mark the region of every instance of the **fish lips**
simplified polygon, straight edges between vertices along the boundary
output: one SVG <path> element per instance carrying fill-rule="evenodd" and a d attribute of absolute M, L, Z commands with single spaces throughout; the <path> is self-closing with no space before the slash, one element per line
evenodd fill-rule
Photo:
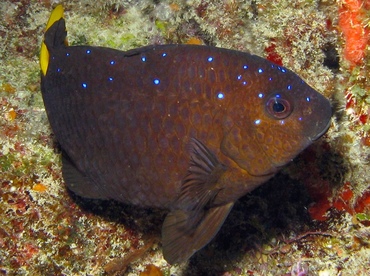
<path fill-rule="evenodd" d="M 323 136 L 328 130 L 331 125 L 331 119 L 329 119 L 326 125 L 322 130 L 322 131 L 317 133 L 315 136 L 309 137 L 307 138 L 312 142 L 313 142 L 317 140 Z"/>
<path fill-rule="evenodd" d="M 310 116 L 305 119 L 303 123 L 304 124 L 303 131 L 304 135 L 309 142 L 311 143 L 317 140 L 325 134 L 328 130 L 331 124 L 331 119 L 333 112 L 333 108 L 330 101 L 325 97 L 321 94 L 317 93 L 315 97 L 311 96 L 312 101 L 313 105 L 307 109 L 312 108 L 310 112 Z M 306 117 L 302 116 L 304 118 Z"/>
<path fill-rule="evenodd" d="M 314 131 L 311 133 L 315 135 L 309 135 L 308 138 L 311 142 L 313 142 L 317 140 L 325 134 L 328 130 L 331 124 L 331 119 L 333 112 L 333 108 L 330 102 L 330 101 L 325 98 L 324 97 L 325 100 L 322 104 L 321 108 L 317 111 L 321 116 L 321 120 L 317 120 L 317 122 L 312 130 Z"/>

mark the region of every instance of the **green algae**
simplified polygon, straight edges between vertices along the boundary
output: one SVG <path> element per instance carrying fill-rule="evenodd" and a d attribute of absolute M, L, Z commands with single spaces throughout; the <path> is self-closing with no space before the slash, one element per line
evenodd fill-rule
<path fill-rule="evenodd" d="M 370 221 L 370 214 L 361 213 L 357 213 L 356 216 L 356 218 L 360 221 Z"/>
<path fill-rule="evenodd" d="M 165 35 L 167 29 L 168 23 L 165 21 L 160 20 L 156 20 L 155 23 L 155 25 L 162 34 L 163 35 Z"/>

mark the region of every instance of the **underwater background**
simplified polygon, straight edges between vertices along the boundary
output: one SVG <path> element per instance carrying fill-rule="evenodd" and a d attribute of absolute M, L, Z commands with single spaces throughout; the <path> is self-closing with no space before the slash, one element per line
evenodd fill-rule
<path fill-rule="evenodd" d="M 370 1 L 333 0 L 217 1 L 86 1 L 13 1 L 3 0 L 0 4 L 0 264 L 0 275 L 302 275 L 370 275 L 370 121 L 370 93 L 369 89 L 370 71 L 369 44 Z M 52 10 L 58 4 L 64 5 L 69 45 L 85 44 L 126 50 L 150 44 L 184 43 L 209 45 L 249 52 L 264 57 L 297 73 L 309 84 L 332 101 L 334 112 L 331 127 L 326 135 L 306 150 L 273 179 L 238 201 L 215 239 L 191 259 L 187 264 L 171 266 L 163 259 L 160 240 L 160 233 L 164 212 L 127 206 L 114 202 L 102 202 L 83 199 L 67 192 L 61 177 L 60 151 L 53 138 L 42 100 L 40 89 L 39 51 L 46 23 Z"/>

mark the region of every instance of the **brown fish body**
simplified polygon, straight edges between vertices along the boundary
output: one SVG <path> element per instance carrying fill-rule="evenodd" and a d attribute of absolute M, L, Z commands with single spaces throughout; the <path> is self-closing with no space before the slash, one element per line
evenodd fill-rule
<path fill-rule="evenodd" d="M 85 172 L 101 194 L 98 198 L 111 198 L 127 203 L 150 207 L 169 207 L 179 194 L 182 180 L 186 175 L 189 166 L 191 138 L 196 138 L 205 143 L 223 163 L 236 167 L 234 163 L 222 153 L 220 147 L 225 133 L 229 132 L 232 124 L 232 119 L 226 112 L 241 112 L 232 109 L 232 97 L 238 97 L 237 91 L 232 91 L 227 81 L 218 80 L 222 75 L 216 76 L 211 63 L 207 64 L 207 57 L 211 55 L 217 60 L 220 54 L 229 54 L 229 62 L 240 63 L 233 66 L 241 68 L 243 64 L 235 51 L 220 50 L 216 48 L 201 47 L 196 51 L 189 51 L 188 46 L 172 46 L 151 47 L 140 54 L 126 58 L 121 52 L 109 49 L 88 47 L 69 47 L 60 52 L 63 59 L 50 63 L 50 71 L 59 68 L 63 71 L 68 67 L 68 75 L 62 74 L 51 78 L 56 89 L 48 89 L 51 100 L 44 96 L 51 124 L 62 148 L 81 172 Z M 99 50 L 99 59 L 103 57 L 107 64 L 93 64 L 99 60 L 85 60 L 87 49 L 93 53 Z M 89 69 L 73 65 L 79 56 L 83 58 L 78 64 L 88 64 Z M 194 82 L 194 74 L 203 74 L 205 81 Z M 167 62 L 161 56 L 164 52 L 173 59 L 162 66 L 157 65 Z M 198 72 L 201 59 L 205 60 L 203 72 Z M 219 93 L 226 94 L 224 99 L 217 98 Z M 113 83 L 106 82 L 109 77 L 115 78 Z M 156 77 L 161 81 L 158 85 L 153 84 Z M 72 56 L 70 60 L 64 58 L 68 52 Z M 84 196 L 88 195 L 88 191 L 81 191 L 80 195 Z M 89 77 L 80 77 L 81 71 Z M 141 61 L 144 56 L 148 65 Z M 115 62 L 114 67 L 110 63 L 111 59 Z M 102 83 L 108 87 L 98 87 Z M 83 88 L 83 81 L 88 86 Z M 99 75 L 95 75 L 98 67 Z M 111 91 L 121 91 L 116 94 Z M 61 83 L 55 85 L 56 80 Z"/>
<path fill-rule="evenodd" d="M 289 70 L 275 65 L 262 58 L 241 52 L 206 46 L 172 45 L 151 46 L 124 52 L 108 48 L 84 46 L 69 47 L 64 45 L 65 34 L 64 19 L 60 20 L 50 27 L 45 35 L 45 41 L 50 57 L 46 74 L 42 76 L 42 93 L 51 126 L 63 150 L 63 175 L 68 187 L 79 195 L 92 198 L 111 199 L 140 206 L 166 208 L 171 210 L 164 224 L 163 233 L 165 257 L 171 262 L 184 261 L 207 243 L 217 232 L 236 200 L 274 175 L 281 166 L 285 164 L 326 131 L 331 115 L 330 103 Z"/>

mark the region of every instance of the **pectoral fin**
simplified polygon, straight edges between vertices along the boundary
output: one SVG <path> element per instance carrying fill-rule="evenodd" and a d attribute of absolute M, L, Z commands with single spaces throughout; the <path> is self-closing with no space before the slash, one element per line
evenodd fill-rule
<path fill-rule="evenodd" d="M 233 202 L 222 205 L 214 206 L 213 202 L 219 191 L 223 189 L 218 182 L 222 174 L 226 171 L 226 167 L 218 161 L 216 157 L 206 146 L 196 139 L 192 139 L 191 146 L 191 155 L 188 173 L 182 183 L 181 191 L 179 197 L 174 203 L 172 210 L 167 216 L 164 222 L 162 230 L 162 235 L 163 251 L 165 259 L 170 263 L 176 263 L 185 261 L 192 256 L 195 252 L 203 247 L 216 235 L 233 206 Z"/>
<path fill-rule="evenodd" d="M 198 210 L 204 207 L 212 201 L 222 187 L 217 187 L 217 182 L 226 169 L 226 167 L 218 161 L 217 157 L 202 143 L 194 137 L 191 142 L 191 152 L 190 161 L 187 174 L 182 183 L 180 195 L 175 204 L 174 208 L 186 210 Z"/>
<path fill-rule="evenodd" d="M 194 253 L 202 248 L 212 240 L 219 230 L 232 208 L 234 203 L 230 203 L 225 205 L 211 208 L 197 215 L 201 217 L 194 216 L 191 211 L 176 210 L 168 214 L 164 222 L 162 229 L 162 240 L 164 257 L 170 264 L 183 262 L 189 259 Z M 193 219 L 199 221 L 193 229 L 189 229 L 188 225 L 194 225 Z"/>

